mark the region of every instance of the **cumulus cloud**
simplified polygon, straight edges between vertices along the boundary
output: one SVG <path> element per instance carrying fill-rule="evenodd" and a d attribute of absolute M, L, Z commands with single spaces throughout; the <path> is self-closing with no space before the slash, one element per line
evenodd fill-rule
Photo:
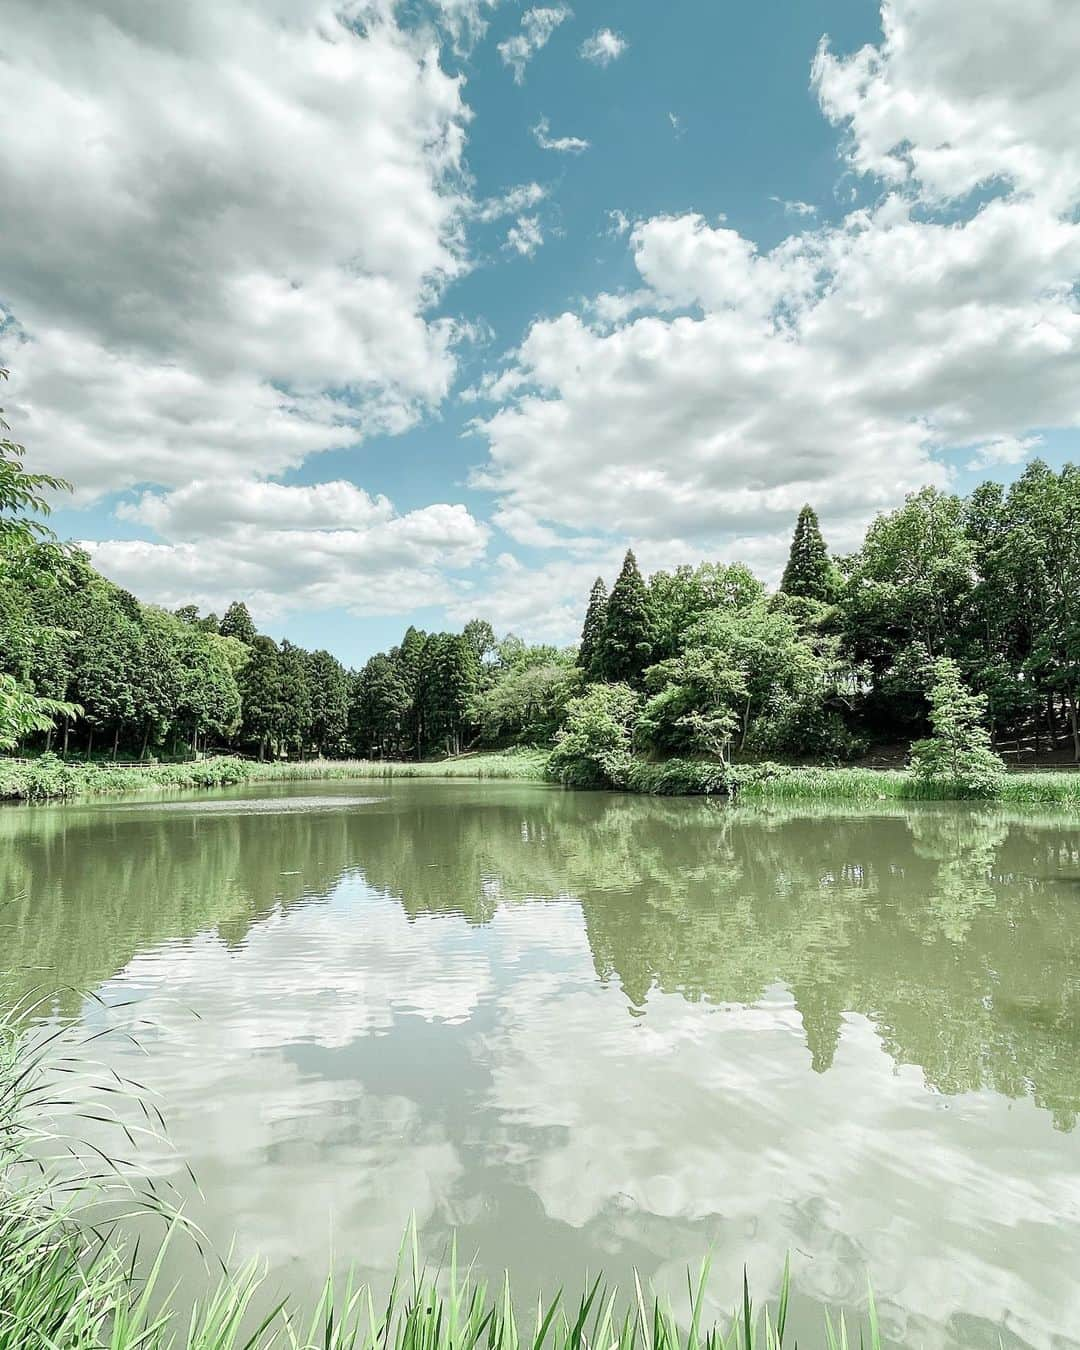
<path fill-rule="evenodd" d="M 469 568 L 484 556 L 490 531 L 461 505 L 436 504 L 398 515 L 385 497 L 372 497 L 347 481 L 295 486 L 237 478 L 194 481 L 172 492 L 145 492 L 137 501 L 119 506 L 118 516 L 153 528 L 161 540 L 104 540 L 85 543 L 96 566 L 111 578 L 147 599 L 171 607 L 190 602 L 218 611 L 232 599 L 243 597 L 259 618 L 268 618 L 299 609 L 344 608 L 358 615 L 400 612 L 422 605 L 453 601 L 461 591 L 447 572 Z"/>
<path fill-rule="evenodd" d="M 180 8 L 133 6 L 120 0 L 62 0 L 51 6 L 11 0 L 0 61 L 6 91 L 21 116 L 0 126 L 0 227 L 5 238 L 3 359 L 13 367 L 12 405 L 41 462 L 97 492 L 145 480 L 178 484 L 197 472 L 279 471 L 326 447 L 346 445 L 375 431 L 399 431 L 446 396 L 453 375 L 457 326 L 430 314 L 445 284 L 463 271 L 461 156 L 467 114 L 458 81 L 442 72 L 430 36 L 399 28 L 388 5 L 371 2 L 196 0 Z"/>
<path fill-rule="evenodd" d="M 931 199 L 948 200 L 963 196 L 978 185 L 1003 180 L 1019 190 L 1031 191 L 1064 208 L 1080 196 L 1080 103 L 1075 94 L 1075 73 L 1080 55 L 1080 9 L 1070 0 L 1036 0 L 1032 5 L 1016 6 L 1002 0 L 976 6 L 971 0 L 884 0 L 882 11 L 884 39 L 879 46 L 868 45 L 849 57 L 837 57 L 824 39 L 813 65 L 813 80 L 825 114 L 848 131 L 847 157 L 855 169 L 897 184 L 912 182 Z"/>
<path fill-rule="evenodd" d="M 590 148 L 590 142 L 586 139 L 574 136 L 551 137 L 549 119 L 543 116 L 532 129 L 534 137 L 541 148 L 562 153 L 581 153 Z"/>
<path fill-rule="evenodd" d="M 571 9 L 562 3 L 558 5 L 531 8 L 524 13 L 521 20 L 521 32 L 498 44 L 497 49 L 504 64 L 512 68 L 516 84 L 523 83 L 527 64 L 539 50 L 545 46 L 556 29 L 573 15 Z"/>
<path fill-rule="evenodd" d="M 579 53 L 582 58 L 603 68 L 621 56 L 629 45 L 625 38 L 608 28 L 602 28 L 585 40 L 579 49 Z"/>
<path fill-rule="evenodd" d="M 640 220 L 628 235 L 641 286 L 532 325 L 509 366 L 483 390 L 498 406 L 477 426 L 489 442 L 489 457 L 475 481 L 499 494 L 501 509 L 542 529 L 608 533 L 640 544 L 682 538 L 694 552 L 730 557 L 752 540 L 764 571 L 775 574 L 795 515 L 804 500 L 816 504 L 832 540 L 854 540 L 871 516 L 925 483 L 948 483 L 944 451 L 964 454 L 979 466 L 1019 462 L 1035 448 L 1034 428 L 1080 426 L 1080 242 L 1077 108 L 1066 98 L 1067 70 L 1080 60 L 1080 11 L 1060 0 L 1044 0 L 1040 24 L 998 0 L 977 24 L 943 0 L 888 0 L 883 42 L 845 59 L 823 46 L 814 62 L 814 81 L 825 112 L 848 130 L 845 154 L 854 170 L 878 176 L 886 190 L 874 207 L 852 211 L 835 226 L 805 226 L 769 250 L 724 224 L 691 214 Z M 995 179 L 1003 186 L 989 199 L 936 215 L 934 205 Z M 809 223 L 810 212 L 791 202 L 792 214 Z"/>

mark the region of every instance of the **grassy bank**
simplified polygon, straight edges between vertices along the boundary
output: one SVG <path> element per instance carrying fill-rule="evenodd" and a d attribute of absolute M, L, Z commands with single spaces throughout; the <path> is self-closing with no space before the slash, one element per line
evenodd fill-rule
<path fill-rule="evenodd" d="M 257 1264 L 226 1274 L 198 1301 L 182 1288 L 167 1289 L 161 1272 L 168 1243 L 193 1240 L 179 1219 L 170 1220 L 162 1202 L 126 1189 L 127 1212 L 151 1208 L 165 1224 L 157 1253 L 142 1253 L 141 1265 L 116 1228 L 99 1232 L 87 1217 L 88 1207 L 124 1183 L 124 1166 L 97 1150 L 93 1164 L 70 1163 L 88 1155 L 86 1147 L 59 1134 L 52 1115 L 69 1104 L 72 1072 L 85 1076 L 84 1044 L 58 1053 L 55 1033 L 34 1034 L 21 1017 L 0 1017 L 0 1350 L 270 1350 L 586 1350 L 782 1350 L 790 1291 L 786 1268 L 774 1306 L 756 1310 L 744 1285 L 725 1324 L 706 1325 L 704 1313 L 709 1267 L 705 1261 L 681 1312 L 637 1286 L 624 1297 L 595 1277 L 578 1300 L 538 1299 L 532 1325 L 519 1327 L 509 1279 L 497 1290 L 459 1268 L 453 1247 L 443 1272 L 428 1273 L 421 1263 L 415 1229 L 405 1234 L 390 1292 L 333 1283 L 264 1308 L 262 1282 Z M 827 1319 L 819 1343 L 834 1350 L 849 1343 L 846 1326 Z M 881 1343 L 871 1298 L 864 1345 L 873 1350 Z M 110 1106 L 83 1107 L 87 1121 L 109 1124 Z M 114 1122 L 126 1155 L 136 1141 L 117 1115 Z M 65 1159 L 62 1174 L 49 1157 Z"/>
<path fill-rule="evenodd" d="M 732 789 L 741 801 L 777 801 L 824 800 L 870 803 L 884 799 L 906 801 L 980 800 L 1009 805 L 1052 804 L 1080 808 L 1080 772 L 1011 772 L 1004 777 L 998 790 L 989 798 L 974 795 L 962 785 L 946 782 L 922 783 L 907 771 L 851 768 L 793 767 L 771 764 L 735 767 L 732 771 Z"/>
<path fill-rule="evenodd" d="M 106 762 L 78 763 L 47 755 L 31 761 L 0 760 L 0 801 L 43 801 L 167 789 L 211 789 L 250 782 L 367 780 L 393 778 L 428 778 L 542 780 L 548 756 L 543 750 L 523 750 L 471 755 L 452 760 L 420 763 L 352 760 L 313 760 L 301 762 L 259 762 L 228 756 L 215 757 L 191 763 L 114 766 Z"/>
<path fill-rule="evenodd" d="M 463 756 L 452 760 L 420 762 L 343 760 L 262 763 L 226 756 L 190 763 L 119 767 L 105 763 L 64 762 L 50 755 L 31 761 L 0 760 L 0 801 L 45 801 L 170 789 L 210 789 L 258 782 L 379 780 L 407 778 L 544 781 L 548 778 L 548 752 L 540 749 L 521 749 Z M 612 786 L 619 791 L 660 796 L 735 796 L 746 802 L 825 800 L 868 803 L 884 800 L 962 800 L 974 798 L 961 784 L 920 782 L 904 770 L 782 765 L 771 763 L 726 766 L 712 761 L 673 758 L 659 763 L 635 758 Z M 1014 805 L 1053 804 L 1080 808 L 1080 771 L 1009 772 L 995 796 L 974 799 Z"/>

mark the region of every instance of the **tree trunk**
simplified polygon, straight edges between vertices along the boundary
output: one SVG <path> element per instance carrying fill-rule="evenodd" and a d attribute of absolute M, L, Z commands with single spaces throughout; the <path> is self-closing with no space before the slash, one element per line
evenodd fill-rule
<path fill-rule="evenodd" d="M 147 718 L 144 724 L 144 732 L 140 754 L 140 759 L 145 759 L 147 753 L 150 733 L 150 722 Z"/>
<path fill-rule="evenodd" d="M 1075 696 L 1070 695 L 1068 700 L 1069 716 L 1074 748 L 1074 758 L 1076 763 L 1080 764 L 1080 725 L 1078 725 L 1078 711 Z"/>
<path fill-rule="evenodd" d="M 47 734 L 46 745 L 46 753 L 50 753 L 54 734 L 54 727 L 50 726 Z"/>
<path fill-rule="evenodd" d="M 89 731 L 87 749 L 87 760 L 89 761 L 92 755 L 93 742 L 94 738 L 94 728 L 91 724 Z"/>
<path fill-rule="evenodd" d="M 118 723 L 114 731 L 114 740 L 112 752 L 112 757 L 115 762 L 118 756 L 119 728 L 119 724 Z"/>
<path fill-rule="evenodd" d="M 65 719 L 62 752 L 65 758 L 68 753 L 68 747 L 70 731 L 70 719 Z"/>

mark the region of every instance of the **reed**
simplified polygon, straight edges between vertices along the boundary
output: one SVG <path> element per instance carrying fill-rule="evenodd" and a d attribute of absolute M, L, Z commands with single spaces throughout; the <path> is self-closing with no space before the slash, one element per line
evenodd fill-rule
<path fill-rule="evenodd" d="M 29 761 L 0 760 L 0 801 L 47 801 L 167 789 L 182 790 L 219 788 L 251 782 L 382 780 L 393 778 L 445 778 L 458 779 L 543 780 L 548 754 L 544 750 L 522 749 L 471 755 L 441 761 L 407 762 L 349 760 L 313 760 L 294 762 L 260 762 L 224 755 L 190 763 L 112 766 L 105 762 L 82 763 L 63 761 L 51 754 Z"/>

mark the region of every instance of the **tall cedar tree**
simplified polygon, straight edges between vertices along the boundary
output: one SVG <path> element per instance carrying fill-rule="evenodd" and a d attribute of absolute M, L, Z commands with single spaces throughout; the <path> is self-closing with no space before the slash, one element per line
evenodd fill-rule
<path fill-rule="evenodd" d="M 603 626 L 596 652 L 595 673 L 602 681 L 638 683 L 645 669 L 652 662 L 655 643 L 655 632 L 646 588 L 632 550 L 628 550 L 620 573 L 608 599 Z"/>
<path fill-rule="evenodd" d="M 799 514 L 790 550 L 789 559 L 784 571 L 780 589 L 786 594 L 826 602 L 832 598 L 834 592 L 833 569 L 815 510 L 805 504 Z"/>
<path fill-rule="evenodd" d="M 603 631 L 608 601 L 608 595 L 606 585 L 602 577 L 597 577 L 593 584 L 583 626 L 577 661 L 578 666 L 588 674 L 593 674 L 597 652 Z"/>

